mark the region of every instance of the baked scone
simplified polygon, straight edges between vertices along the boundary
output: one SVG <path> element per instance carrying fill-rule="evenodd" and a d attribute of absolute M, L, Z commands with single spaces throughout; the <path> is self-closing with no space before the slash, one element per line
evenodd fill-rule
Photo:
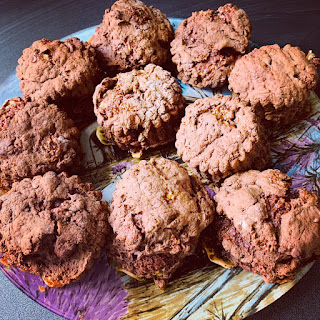
<path fill-rule="evenodd" d="M 95 191 L 90 183 L 82 183 L 77 176 L 68 177 L 65 173 L 57 174 L 53 172 L 49 172 L 42 176 L 37 176 L 32 179 L 27 178 L 14 184 L 11 190 L 0 198 L 0 251 L 10 266 L 16 266 L 25 271 L 40 275 L 49 286 L 60 287 L 78 279 L 92 267 L 95 259 L 99 256 L 105 243 L 106 235 L 110 231 L 107 223 L 108 207 L 106 202 L 100 201 L 102 196 L 101 191 Z"/>
<path fill-rule="evenodd" d="M 93 98 L 97 120 L 105 137 L 113 143 L 117 144 L 122 149 L 137 152 L 163 145 L 175 139 L 176 131 L 184 114 L 185 102 L 180 85 L 170 73 L 159 66 L 149 64 L 143 69 L 119 74 L 113 78 L 105 78 L 96 89 Z"/>
<path fill-rule="evenodd" d="M 255 107 L 258 115 L 263 119 L 265 124 L 269 126 L 273 124 L 288 124 L 295 116 L 299 110 L 303 110 L 311 91 L 315 88 L 318 80 L 317 67 L 316 68 L 317 60 L 308 60 L 305 55 L 299 48 L 288 45 L 282 48 L 275 44 L 261 47 L 252 51 L 237 61 L 229 77 L 229 89 L 240 96 L 240 98 Z"/>
<path fill-rule="evenodd" d="M 211 10 L 194 12 L 192 16 L 181 22 L 175 32 L 175 37 L 171 44 L 172 61 L 176 64 L 178 73 L 178 78 L 183 82 L 200 88 L 207 87 L 215 88 L 220 87 L 227 83 L 227 80 L 236 60 L 245 53 L 248 48 L 251 35 L 251 25 L 248 16 L 244 11 L 229 3 L 219 8 L 215 11 Z"/>
<path fill-rule="evenodd" d="M 20 89 L 26 99 L 37 102 L 43 101 L 49 103 L 55 103 L 62 109 L 67 112 L 68 116 L 75 120 L 86 120 L 93 115 L 92 95 L 96 85 L 100 82 L 103 77 L 97 62 L 95 50 L 86 43 L 81 42 L 78 38 L 73 37 L 62 41 L 57 40 L 53 41 L 46 39 L 35 41 L 32 46 L 24 50 L 22 55 L 18 61 L 17 71 L 17 75 L 20 80 Z"/>
<path fill-rule="evenodd" d="M 50 171 L 60 172 L 64 171 L 73 172 L 80 163 L 81 150 L 80 145 L 80 132 L 74 125 L 72 120 L 68 119 L 65 113 L 59 110 L 56 105 L 47 105 L 30 102 L 27 103 L 22 99 L 18 97 L 6 101 L 0 108 L 0 188 L 10 188 L 13 182 L 21 180 L 27 177 L 32 177 Z"/>
<path fill-rule="evenodd" d="M 281 282 L 291 280 L 300 268 L 320 255 L 320 219 L 319 200 L 315 193 L 307 191 L 303 188 L 296 190 L 291 189 L 291 178 L 277 170 L 270 169 L 262 172 L 252 170 L 244 173 L 238 173 L 225 180 L 215 198 L 217 205 L 217 212 L 215 224 L 217 237 L 214 243 L 221 246 L 215 251 L 230 260 L 232 264 L 240 266 L 244 269 L 261 275 L 267 283 Z"/>
<path fill-rule="evenodd" d="M 111 9 L 106 10 L 101 24 L 96 29 L 90 43 L 97 50 L 97 54 L 101 68 L 109 74 L 114 74 L 142 67 L 150 63 L 164 66 L 171 60 L 170 51 L 170 43 L 173 39 L 174 31 L 169 21 L 161 11 L 153 7 L 146 6 L 143 2 L 136 0 L 118 0 L 112 5 Z"/>
<path fill-rule="evenodd" d="M 218 94 L 212 97 L 197 100 L 186 108 L 185 116 L 182 120 L 181 124 L 176 136 L 176 146 L 178 155 L 188 164 L 190 168 L 201 174 L 205 178 L 218 182 L 236 172 L 251 169 L 264 169 L 270 160 L 270 145 L 264 129 L 259 120 L 251 108 L 237 98 Z"/>
<path fill-rule="evenodd" d="M 162 158 L 157 159 L 153 158 L 149 162 L 142 161 L 134 165 L 124 174 L 122 179 L 117 184 L 110 210 L 109 222 L 113 230 L 112 237 L 107 238 L 107 254 L 121 270 L 137 278 L 153 278 L 158 287 L 163 288 L 178 267 L 182 264 L 185 257 L 192 255 L 196 247 L 201 231 L 212 221 L 214 213 L 214 205 L 198 178 L 193 176 L 189 176 L 186 170 L 173 161 Z"/>

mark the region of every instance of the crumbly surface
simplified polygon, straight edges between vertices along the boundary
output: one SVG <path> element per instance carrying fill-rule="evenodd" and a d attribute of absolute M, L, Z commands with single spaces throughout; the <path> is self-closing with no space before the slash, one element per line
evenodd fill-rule
<path fill-rule="evenodd" d="M 173 39 L 174 31 L 169 21 L 161 11 L 153 7 L 146 6 L 143 2 L 135 0 L 118 0 L 112 5 L 111 9 L 106 10 L 101 24 L 96 29 L 90 43 L 92 46 L 96 48 L 100 66 L 109 74 L 126 71 L 145 66 L 150 63 L 165 66 L 170 59 L 170 43 Z"/>
<path fill-rule="evenodd" d="M 219 242 L 222 246 L 222 253 L 235 265 L 239 265 L 245 269 L 261 275 L 267 283 L 281 282 L 292 279 L 299 268 L 316 258 L 320 253 L 320 212 L 318 204 L 319 199 L 315 194 L 302 188 L 295 191 L 290 189 L 291 183 L 291 178 L 277 170 L 270 169 L 262 172 L 252 170 L 244 173 L 238 173 L 225 180 L 221 188 L 215 197 L 219 222 L 216 223 Z"/>
<path fill-rule="evenodd" d="M 17 111 L 25 107 L 25 102 L 23 98 L 19 97 L 15 97 L 7 100 L 4 102 L 0 109 L 0 132 L 6 130 L 15 115 Z"/>
<path fill-rule="evenodd" d="M 114 261 L 124 269 L 141 278 L 154 278 L 159 287 L 163 287 L 172 274 L 182 263 L 184 258 L 194 252 L 201 231 L 212 221 L 214 213 L 214 205 L 198 178 L 193 176 L 189 176 L 186 170 L 173 161 L 162 158 L 157 159 L 153 158 L 149 162 L 142 161 L 131 167 L 117 184 L 113 197 L 109 222 L 113 230 L 113 238 L 107 239 L 107 253 Z"/>
<path fill-rule="evenodd" d="M 226 82 L 235 62 L 241 54 L 245 53 L 249 45 L 249 40 L 251 36 L 251 25 L 248 17 L 244 11 L 229 3 L 221 7 L 216 11 L 211 10 L 195 12 L 187 19 L 180 23 L 175 33 L 175 37 L 171 44 L 171 52 L 173 56 L 172 60 L 176 64 L 178 72 L 178 78 L 185 83 L 198 87 L 210 87 L 214 88 L 223 86 Z"/>
<path fill-rule="evenodd" d="M 61 171 L 73 172 L 80 163 L 81 150 L 80 147 L 80 133 L 71 120 L 67 118 L 65 113 L 59 110 L 56 105 L 48 105 L 33 103 L 26 103 L 19 97 L 8 100 L 0 109 L 0 182 L 1 187 L 6 188 L 10 187 L 14 181 L 18 181 L 24 178 L 42 174 L 48 171 L 63 172 Z"/>
<path fill-rule="evenodd" d="M 78 38 L 73 37 L 62 41 L 57 40 L 53 41 L 46 39 L 35 41 L 32 46 L 24 50 L 22 55 L 18 61 L 17 71 L 17 75 L 20 80 L 20 88 L 25 98 L 35 102 L 44 101 L 50 103 L 54 103 L 67 112 L 69 116 L 75 119 L 85 119 L 93 112 L 92 97 L 95 87 L 102 79 L 97 60 L 95 50 L 86 43 L 82 43 Z"/>
<path fill-rule="evenodd" d="M 186 112 L 176 137 L 176 146 L 178 155 L 193 169 L 203 176 L 216 182 L 236 172 L 251 169 L 264 169 L 270 159 L 270 145 L 263 127 L 251 108 L 236 98 L 230 96 L 216 95 L 213 97 L 200 99 L 186 108 Z"/>
<path fill-rule="evenodd" d="M 136 152 L 162 145 L 174 140 L 178 128 L 185 109 L 185 100 L 180 86 L 174 77 L 167 71 L 156 65 L 150 64 L 141 70 L 136 70 L 126 73 L 120 73 L 114 78 L 106 78 L 97 86 L 93 98 L 97 120 L 103 131 L 106 138 L 118 145 L 122 149 Z"/>
<path fill-rule="evenodd" d="M 14 184 L 9 192 L 0 198 L 0 251 L 9 264 L 17 266 L 26 271 L 41 275 L 57 286 L 62 286 L 77 279 L 91 268 L 95 259 L 99 256 L 104 245 L 108 227 L 107 221 L 108 211 L 107 202 L 100 201 L 102 196 L 101 191 L 95 191 L 90 183 L 82 183 L 77 176 L 68 177 L 65 173 L 58 174 L 49 172 L 42 176 L 36 176 L 32 180 L 28 178 Z"/>
<path fill-rule="evenodd" d="M 237 61 L 229 77 L 229 89 L 235 92 L 243 100 L 256 107 L 257 111 L 266 122 L 277 124 L 287 124 L 293 119 L 297 112 L 303 108 L 311 92 L 316 86 L 318 79 L 317 69 L 314 63 L 308 60 L 305 55 L 299 48 L 288 45 L 281 49 L 278 45 L 268 45 L 254 50 Z"/>

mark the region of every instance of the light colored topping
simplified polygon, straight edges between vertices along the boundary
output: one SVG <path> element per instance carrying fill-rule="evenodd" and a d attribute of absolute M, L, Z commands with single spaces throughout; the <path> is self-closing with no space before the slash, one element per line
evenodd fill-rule
<path fill-rule="evenodd" d="M 226 259 L 222 259 L 216 256 L 216 255 L 213 248 L 210 248 L 207 244 L 203 244 L 205 250 L 208 257 L 210 261 L 216 264 L 221 266 L 222 267 L 228 269 L 230 269 L 235 266 L 229 261 Z"/>
<path fill-rule="evenodd" d="M 124 269 L 120 266 L 118 266 L 117 265 L 116 270 L 124 273 L 135 279 L 139 281 L 144 281 L 144 279 L 142 278 L 137 277 L 136 275 L 131 272 L 128 271 Z"/>
<path fill-rule="evenodd" d="M 60 283 L 62 282 L 52 280 L 51 277 L 46 277 L 44 276 L 42 277 L 44 282 L 50 287 L 58 288 L 64 286 L 64 284 Z"/>
<path fill-rule="evenodd" d="M 131 153 L 132 157 L 136 159 L 140 159 L 142 156 L 143 152 L 141 151 L 139 152 L 135 152 Z"/>

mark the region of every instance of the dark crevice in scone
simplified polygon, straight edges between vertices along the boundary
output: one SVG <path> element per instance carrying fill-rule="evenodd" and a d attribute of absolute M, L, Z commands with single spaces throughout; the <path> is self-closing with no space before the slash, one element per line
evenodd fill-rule
<path fill-rule="evenodd" d="M 24 178 L 42 174 L 48 171 L 63 172 L 61 171 L 75 172 L 80 163 L 81 152 L 80 143 L 80 133 L 71 120 L 67 118 L 65 113 L 59 110 L 56 105 L 50 105 L 34 103 L 26 103 L 22 98 L 14 98 L 7 101 L 0 109 L 0 175 L 1 187 L 7 188 L 11 186 L 14 181 L 18 181 Z"/>
<path fill-rule="evenodd" d="M 180 124 L 181 119 L 184 114 L 185 102 L 180 86 L 174 77 L 167 71 L 158 66 L 150 64 L 143 69 L 119 74 L 114 78 L 105 78 L 96 88 L 93 99 L 98 122 L 106 138 L 117 145 L 122 149 L 136 152 L 166 144 L 175 139 L 176 131 Z"/>
<path fill-rule="evenodd" d="M 172 60 L 176 64 L 178 73 L 178 78 L 185 83 L 198 87 L 207 87 L 216 88 L 221 87 L 225 84 L 236 60 L 245 53 L 248 48 L 251 35 L 251 25 L 248 17 L 244 11 L 231 4 L 227 4 L 216 11 L 211 10 L 195 12 L 188 18 L 179 25 L 175 33 L 175 37 L 171 44 L 171 52 L 173 56 Z"/>
<path fill-rule="evenodd" d="M 315 88 L 318 80 L 317 67 L 317 60 L 308 60 L 305 55 L 299 48 L 288 45 L 282 48 L 277 45 L 268 45 L 252 51 L 237 61 L 229 77 L 229 89 L 239 95 L 240 98 L 255 107 L 258 114 L 267 126 L 274 124 L 283 125 L 288 124 L 295 116 L 299 112 L 303 110 L 311 91 Z"/>
<path fill-rule="evenodd" d="M 233 265 L 240 266 L 244 269 L 261 275 L 267 283 L 281 282 L 292 280 L 300 268 L 320 255 L 320 211 L 318 205 L 318 198 L 315 194 L 304 189 L 290 190 L 291 179 L 279 171 L 270 169 L 262 172 L 250 171 L 232 176 L 225 181 L 215 198 L 218 212 L 213 223 L 215 232 L 212 232 L 213 242 L 217 254 L 228 259 Z"/>
<path fill-rule="evenodd" d="M 113 197 L 109 222 L 114 232 L 107 241 L 107 254 L 120 269 L 138 278 L 154 279 L 158 287 L 163 288 L 176 270 L 183 262 L 184 258 L 193 254 L 196 248 L 201 231 L 213 220 L 214 206 L 199 179 L 195 177 L 189 177 L 187 171 L 179 166 L 176 162 L 160 158 L 140 162 L 132 167 L 123 175 L 123 179 L 118 182 Z"/>
<path fill-rule="evenodd" d="M 106 10 L 101 24 L 95 31 L 90 43 L 97 50 L 97 54 L 101 68 L 106 71 L 108 75 L 114 75 L 119 72 L 129 71 L 136 68 L 140 68 L 150 63 L 165 67 L 170 61 L 170 43 L 173 39 L 174 31 L 169 21 L 161 11 L 153 7 L 146 6 L 143 2 L 135 0 L 118 0 L 112 5 L 111 9 Z"/>
<path fill-rule="evenodd" d="M 204 177 L 218 183 L 224 178 L 238 171 L 242 171 L 250 169 L 264 169 L 270 161 L 270 144 L 264 129 L 251 107 L 242 102 L 237 98 L 233 98 L 229 96 L 216 95 L 213 97 L 200 99 L 186 108 L 185 116 L 182 120 L 179 130 L 176 136 L 176 146 L 178 155 L 181 156 L 184 162 L 188 163 L 189 167 L 199 173 Z"/>
<path fill-rule="evenodd" d="M 108 227 L 107 221 L 108 213 L 107 202 L 100 201 L 102 197 L 101 191 L 95 191 L 90 183 L 84 183 L 76 176 L 68 177 L 64 172 L 58 175 L 53 172 L 49 172 L 42 176 L 37 176 L 32 179 L 26 179 L 14 184 L 11 190 L 0 198 L 0 251 L 10 266 L 16 266 L 25 271 L 40 275 L 44 278 L 48 285 L 56 287 L 63 286 L 77 279 L 92 268 L 95 259 L 99 256 L 104 245 Z"/>
<path fill-rule="evenodd" d="M 62 41 L 57 40 L 53 41 L 44 39 L 34 42 L 31 47 L 24 50 L 17 67 L 17 75 L 20 80 L 20 88 L 26 100 L 30 101 L 50 103 L 56 104 L 72 118 L 78 122 L 83 121 L 88 121 L 88 118 L 93 118 L 93 112 L 92 95 L 96 86 L 101 80 L 103 75 L 98 66 L 95 50 L 86 43 L 82 43 L 78 38 L 73 37 Z"/>

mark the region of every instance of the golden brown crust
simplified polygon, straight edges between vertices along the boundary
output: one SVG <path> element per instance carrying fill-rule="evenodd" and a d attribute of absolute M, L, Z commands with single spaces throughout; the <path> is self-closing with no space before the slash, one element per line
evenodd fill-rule
<path fill-rule="evenodd" d="M 318 205 L 318 197 L 313 193 L 302 188 L 295 191 L 290 189 L 291 183 L 291 178 L 277 170 L 268 169 L 262 172 L 252 170 L 244 173 L 238 173 L 225 180 L 215 198 L 217 205 L 218 221 L 215 225 L 217 229 L 219 243 L 222 245 L 222 253 L 235 265 L 239 265 L 245 269 L 262 275 L 266 282 L 271 283 L 292 279 L 300 268 L 320 255 L 320 211 Z"/>
<path fill-rule="evenodd" d="M 264 169 L 270 160 L 270 144 L 263 127 L 251 108 L 236 98 L 229 96 L 216 95 L 213 97 L 200 99 L 186 108 L 186 113 L 183 119 L 176 137 L 176 144 L 177 152 L 188 165 L 203 176 L 216 182 L 236 172 L 251 169 Z"/>
<path fill-rule="evenodd" d="M 175 33 L 175 37 L 171 44 L 171 52 L 173 56 L 172 60 L 177 66 L 178 74 L 178 78 L 184 82 L 197 87 L 210 87 L 214 88 L 224 86 L 235 62 L 241 54 L 245 53 L 249 45 L 249 40 L 251 36 L 251 25 L 248 17 L 244 11 L 231 4 L 226 4 L 215 11 L 211 10 L 195 12 L 188 18 L 180 23 Z"/>
<path fill-rule="evenodd" d="M 103 131 L 107 139 L 116 144 L 121 148 L 133 152 L 139 152 L 149 148 L 153 148 L 167 143 L 174 140 L 176 132 L 178 128 L 185 109 L 185 100 L 182 94 L 181 87 L 173 76 L 167 71 L 156 65 L 150 64 L 143 69 L 119 74 L 113 78 L 105 78 L 97 87 L 93 98 L 97 120 Z"/>
<path fill-rule="evenodd" d="M 238 94 L 240 98 L 255 107 L 258 113 L 266 122 L 278 124 L 286 124 L 290 122 L 299 110 L 303 108 L 311 92 L 316 86 L 318 79 L 317 69 L 315 65 L 312 61 L 308 61 L 305 55 L 299 48 L 288 45 L 281 49 L 278 45 L 269 45 L 254 50 L 237 61 L 234 68 L 229 77 L 229 89 Z"/>
<path fill-rule="evenodd" d="M 10 265 L 17 266 L 23 270 L 44 276 L 54 284 L 65 285 L 75 280 L 91 269 L 94 261 L 100 254 L 105 242 L 105 238 L 108 231 L 107 219 L 108 213 L 107 202 L 100 201 L 102 196 L 100 191 L 95 191 L 90 183 L 84 183 L 76 176 L 68 177 L 64 172 L 58 175 L 53 172 L 49 172 L 42 176 L 36 176 L 32 180 L 28 178 L 14 184 L 11 190 L 0 198 L 0 251 Z"/>
<path fill-rule="evenodd" d="M 126 71 L 142 67 L 150 63 L 165 66 L 170 59 L 170 43 L 173 38 L 173 29 L 170 23 L 164 14 L 159 10 L 153 7 L 146 6 L 143 2 L 135 0 L 118 0 L 112 5 L 111 9 L 106 10 L 101 24 L 96 29 L 90 43 L 97 51 L 100 66 L 109 74 Z"/>
<path fill-rule="evenodd" d="M 26 103 L 20 98 L 12 98 L 0 108 L 0 119 L 2 127 L 0 129 L 0 173 L 1 187 L 10 187 L 14 181 L 18 181 L 26 177 L 30 177 L 50 171 L 60 172 L 65 171 L 73 172 L 79 166 L 81 153 L 80 142 L 80 133 L 74 125 L 73 121 L 67 118 L 65 113 L 59 110 L 56 105 L 49 105 L 33 103 Z"/>
<path fill-rule="evenodd" d="M 142 161 L 131 167 L 117 184 L 113 197 L 109 222 L 113 230 L 113 237 L 107 241 L 108 255 L 125 269 L 141 278 L 153 278 L 159 280 L 166 280 L 170 278 L 175 270 L 182 264 L 184 258 L 194 252 L 201 231 L 213 220 L 214 206 L 205 189 L 198 178 L 189 176 L 186 170 L 173 161 L 162 158 L 157 159 L 153 158 L 149 162 Z"/>
<path fill-rule="evenodd" d="M 82 43 L 78 38 L 73 37 L 62 41 L 57 40 L 53 41 L 46 39 L 39 40 L 34 42 L 31 47 L 25 49 L 22 55 L 18 61 L 17 71 L 17 75 L 20 80 L 20 89 L 26 99 L 37 102 L 42 101 L 49 103 L 55 103 L 62 109 L 67 112 L 70 117 L 79 120 L 87 119 L 88 115 L 92 114 L 93 108 L 91 99 L 96 85 L 101 81 L 102 75 L 97 62 L 95 50 L 86 43 Z"/>

